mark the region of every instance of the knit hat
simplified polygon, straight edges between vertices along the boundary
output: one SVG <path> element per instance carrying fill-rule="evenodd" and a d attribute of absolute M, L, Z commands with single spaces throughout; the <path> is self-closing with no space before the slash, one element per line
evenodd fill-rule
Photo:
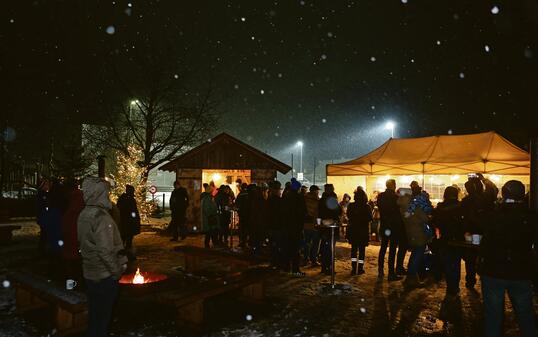
<path fill-rule="evenodd" d="M 293 179 L 292 177 L 291 182 L 290 188 L 294 191 L 298 191 L 301 187 L 301 183 L 299 182 L 294 178 Z"/>

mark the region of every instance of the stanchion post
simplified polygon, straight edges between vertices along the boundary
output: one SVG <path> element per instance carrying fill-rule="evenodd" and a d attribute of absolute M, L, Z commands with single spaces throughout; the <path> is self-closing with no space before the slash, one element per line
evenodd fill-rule
<path fill-rule="evenodd" d="M 335 228 L 334 223 L 331 227 L 331 286 L 334 290 L 335 286 L 335 245 L 334 234 Z"/>

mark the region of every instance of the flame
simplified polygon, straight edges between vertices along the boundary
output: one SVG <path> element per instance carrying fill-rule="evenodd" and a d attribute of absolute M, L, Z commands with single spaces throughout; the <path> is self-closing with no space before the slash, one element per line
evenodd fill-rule
<path fill-rule="evenodd" d="M 137 270 L 133 278 L 132 283 L 135 284 L 144 284 L 145 281 L 143 276 L 140 274 L 140 270 L 138 267 Z"/>

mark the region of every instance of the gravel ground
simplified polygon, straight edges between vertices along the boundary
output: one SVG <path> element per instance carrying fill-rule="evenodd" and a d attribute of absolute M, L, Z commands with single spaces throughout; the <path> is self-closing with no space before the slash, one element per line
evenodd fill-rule
<path fill-rule="evenodd" d="M 430 282 L 426 288 L 407 291 L 399 281 L 389 283 L 386 279 L 380 281 L 377 277 L 377 262 L 378 246 L 368 246 L 366 253 L 366 275 L 350 276 L 349 247 L 348 243 L 340 242 L 337 246 L 336 279 L 337 289 L 328 289 L 330 277 L 319 274 L 319 269 L 305 268 L 306 276 L 302 278 L 295 278 L 285 273 L 273 273 L 267 280 L 266 300 L 260 304 L 247 303 L 230 296 L 219 297 L 207 305 L 208 322 L 198 330 L 175 324 L 173 311 L 168 308 L 141 302 L 133 302 L 124 297 L 120 299 L 111 332 L 111 336 L 217 336 L 221 337 L 244 336 L 321 336 L 481 336 L 482 318 L 480 281 L 475 290 L 467 290 L 463 285 L 459 299 L 445 300 L 445 282 Z M 166 220 L 155 220 L 154 227 L 147 226 L 135 240 L 137 259 L 129 268 L 163 273 L 173 277 L 191 277 L 180 269 L 184 262 L 180 254 L 172 250 L 177 243 L 172 242 L 158 230 Z M 50 325 L 50 313 L 43 311 L 21 317 L 15 314 L 14 290 L 9 286 L 0 288 L 0 336 L 46 336 L 55 334 Z M 13 240 L 9 245 L 0 247 L 0 280 L 4 280 L 7 271 L 22 267 L 42 270 L 43 260 L 36 251 L 38 227 L 30 222 L 21 222 L 23 228 L 15 233 Z M 505 336 L 519 336 L 511 306 L 507 300 L 505 320 Z M 224 274 L 229 267 L 209 260 L 205 266 L 212 274 L 217 270 Z M 200 246 L 203 242 L 201 236 L 193 236 L 179 244 Z"/>

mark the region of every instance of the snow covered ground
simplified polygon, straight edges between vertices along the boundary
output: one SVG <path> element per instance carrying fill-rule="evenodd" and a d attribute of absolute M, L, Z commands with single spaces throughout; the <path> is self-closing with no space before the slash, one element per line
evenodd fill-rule
<path fill-rule="evenodd" d="M 319 274 L 319 269 L 304 268 L 307 276 L 303 278 L 295 278 L 285 273 L 276 273 L 267 280 L 267 297 L 263 304 L 244 303 L 233 298 L 217 299 L 214 304 L 207 306 L 210 312 L 208 323 L 197 331 L 175 324 L 173 313 L 164 308 L 143 308 L 132 310 L 120 301 L 110 336 L 130 337 L 185 336 L 249 337 L 264 336 L 322 337 L 339 336 L 480 336 L 482 327 L 481 297 L 478 282 L 476 290 L 466 290 L 462 283 L 460 299 L 449 301 L 444 299 L 445 287 L 444 282 L 432 282 L 426 288 L 406 291 L 399 281 L 389 283 L 386 279 L 379 281 L 377 277 L 377 246 L 367 247 L 366 274 L 359 276 L 350 276 L 349 247 L 348 243 L 340 242 L 337 249 L 336 276 L 338 288 L 334 290 L 326 290 L 331 278 Z M 135 240 L 138 258 L 133 265 L 147 271 L 157 271 L 170 275 L 178 272 L 176 268 L 182 265 L 183 259 L 173 250 L 174 244 L 169 239 L 148 227 Z M 0 290 L 0 336 L 47 336 L 55 332 L 47 328 L 46 318 L 25 315 L 21 317 L 15 314 L 14 291 L 11 286 Z M 0 280 L 4 280 L 6 271 L 15 268 L 33 266 L 39 258 L 36 248 L 37 240 L 37 227 L 29 223 L 25 223 L 22 230 L 16 232 L 12 243 L 0 248 Z M 506 308 L 505 336 L 519 336 L 518 329 L 508 300 Z M 201 237 L 191 237 L 179 244 L 202 245 Z"/>

